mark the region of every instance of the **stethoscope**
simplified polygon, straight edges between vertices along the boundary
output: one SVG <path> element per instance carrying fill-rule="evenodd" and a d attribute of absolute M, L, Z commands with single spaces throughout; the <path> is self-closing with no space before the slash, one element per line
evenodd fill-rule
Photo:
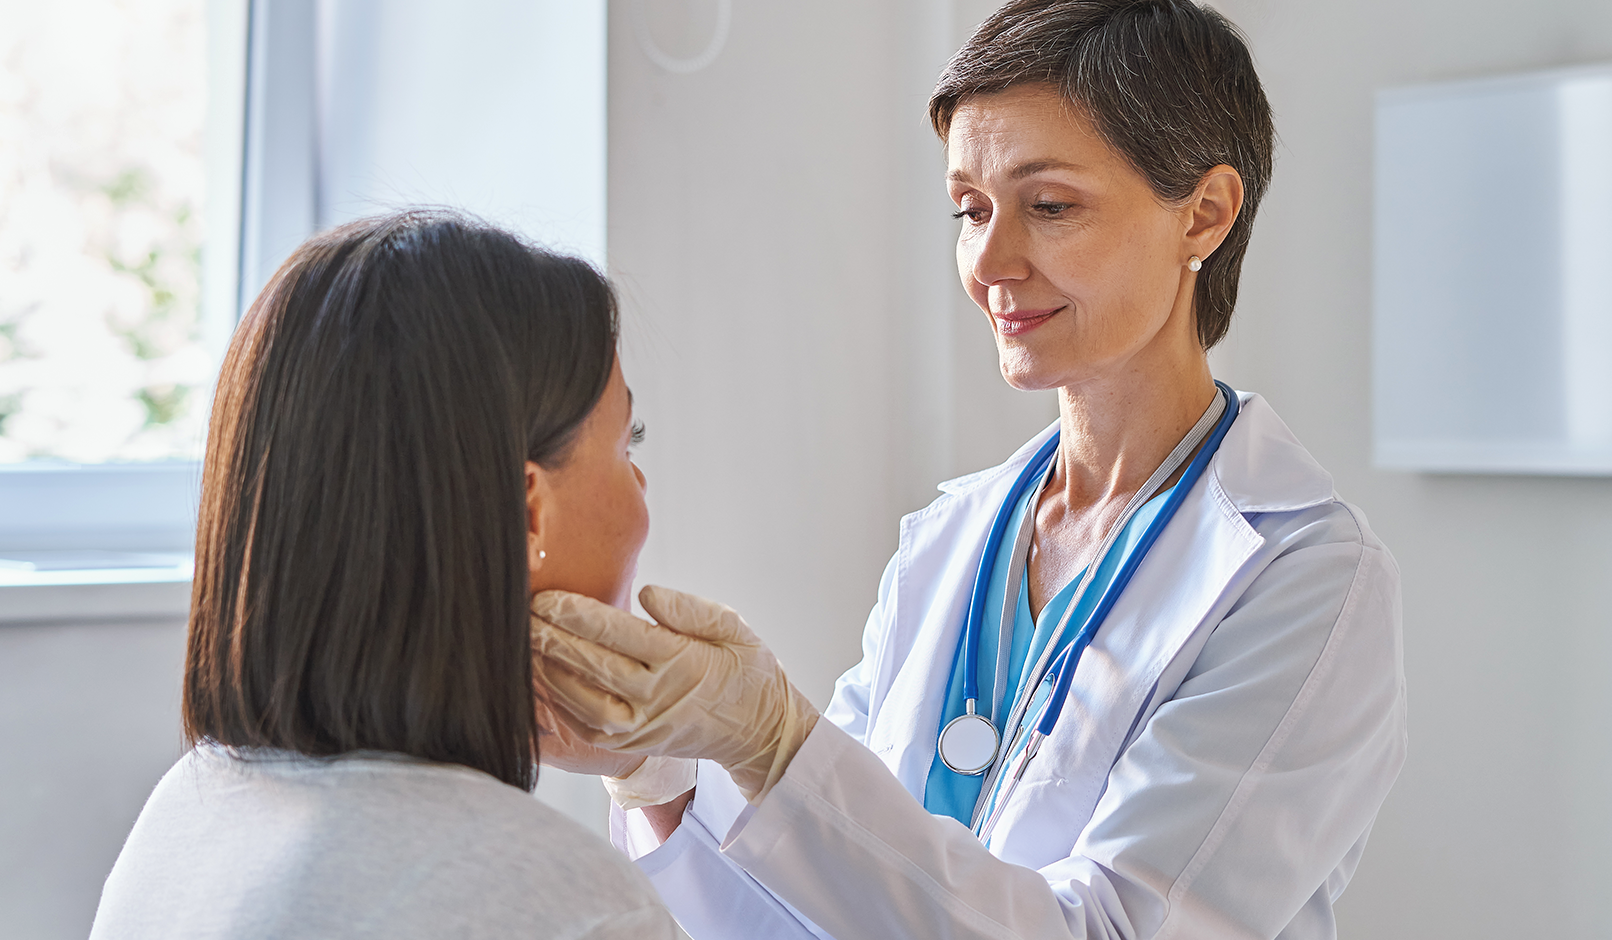
<path fill-rule="evenodd" d="M 986 841 L 1029 764 L 1059 719 L 1079 660 L 1146 555 L 1204 471 L 1240 410 L 1235 392 L 1217 380 L 1218 393 L 1200 419 L 1127 504 L 1092 558 L 1031 675 L 1035 681 L 1025 681 L 1005 727 L 1016 729 L 1006 749 L 991 718 L 998 711 L 1005 684 L 1018 591 L 1034 527 L 1033 504 L 1022 516 L 1008 579 L 1008 596 L 1004 598 L 996 675 L 996 698 L 989 716 L 978 713 L 978 666 L 985 607 L 994 565 L 1012 515 L 1029 488 L 1043 486 L 1058 449 L 1059 435 L 1055 434 L 1035 454 L 1016 479 L 990 528 L 972 592 L 961 653 L 965 663 L 962 686 L 966 712 L 946 724 L 938 736 L 937 752 L 947 769 L 970 777 L 988 773 L 973 814 L 974 830 Z M 1191 462 L 1070 643 L 1054 657 L 1060 636 L 1135 511 L 1152 499 L 1190 456 Z M 1012 753 L 1022 731 L 1023 717 L 1036 691 L 1051 675 L 1054 685 L 989 818 L 981 825 L 982 809 L 991 804 L 1002 756 Z"/>

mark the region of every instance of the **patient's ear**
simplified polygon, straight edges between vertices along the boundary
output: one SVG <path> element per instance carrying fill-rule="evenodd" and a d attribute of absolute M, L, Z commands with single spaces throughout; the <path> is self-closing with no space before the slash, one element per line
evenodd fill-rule
<path fill-rule="evenodd" d="M 544 547 L 546 530 L 545 515 L 554 509 L 554 495 L 547 472 L 533 461 L 525 461 L 524 468 L 526 491 L 527 546 L 529 573 L 529 593 L 536 593 L 539 572 L 546 559 L 546 552 Z"/>

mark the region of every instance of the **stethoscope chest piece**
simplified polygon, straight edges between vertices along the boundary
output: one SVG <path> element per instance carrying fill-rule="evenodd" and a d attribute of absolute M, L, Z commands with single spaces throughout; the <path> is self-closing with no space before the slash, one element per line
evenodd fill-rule
<path fill-rule="evenodd" d="M 938 753 L 946 767 L 956 773 L 971 776 L 983 774 L 995 761 L 1000 741 L 997 730 L 989 719 L 974 713 L 970 707 L 968 712 L 948 722 L 939 735 Z"/>

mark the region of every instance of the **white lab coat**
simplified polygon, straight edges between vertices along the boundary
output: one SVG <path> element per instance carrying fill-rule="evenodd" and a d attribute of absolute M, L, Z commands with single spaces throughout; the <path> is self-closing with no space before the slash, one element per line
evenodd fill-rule
<path fill-rule="evenodd" d="M 1333 938 L 1332 906 L 1353 874 L 1375 816 L 1403 762 L 1407 745 L 1398 570 L 1388 552 L 1263 399 L 1243 392 L 1241 415 L 1080 660 L 1069 701 L 1003 814 L 988 850 L 957 821 L 928 814 L 921 805 L 951 666 L 988 527 L 1019 471 L 1056 427 L 1050 427 L 1001 466 L 943 484 L 935 503 L 901 520 L 899 549 L 887 568 L 864 635 L 862 661 L 840 679 L 830 707 L 762 805 L 750 809 L 718 766 L 702 762 L 695 800 L 679 829 L 658 848 L 640 813 L 613 812 L 612 836 L 640 865 L 693 938 L 1093 938 Z"/>

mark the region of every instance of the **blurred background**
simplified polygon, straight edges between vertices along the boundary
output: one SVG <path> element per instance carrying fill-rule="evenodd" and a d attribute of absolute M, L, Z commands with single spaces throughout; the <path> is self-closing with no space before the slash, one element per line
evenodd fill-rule
<path fill-rule="evenodd" d="M 0 0 L 0 937 L 83 937 L 103 880 L 151 786 L 179 754 L 178 695 L 195 482 L 212 372 L 235 317 L 292 246 L 313 230 L 373 211 L 421 202 L 460 206 L 606 265 L 624 299 L 623 363 L 649 434 L 638 455 L 649 480 L 653 527 L 638 578 L 715 596 L 741 610 L 819 705 L 859 654 L 859 635 L 902 516 L 930 502 L 936 482 L 999 462 L 1056 415 L 1051 395 L 1012 392 L 999 378 L 988 325 L 958 287 L 940 153 L 923 108 L 941 64 L 994 5 L 986 0 L 455 0 Z M 1256 226 L 1231 335 L 1211 356 L 1218 378 L 1264 395 L 1369 519 L 1403 566 L 1412 753 L 1338 913 L 1344 938 L 1611 937 L 1604 886 L 1612 880 L 1612 537 L 1612 481 L 1600 476 L 1390 471 L 1373 466 L 1373 107 L 1380 89 L 1612 61 L 1612 5 L 1602 0 L 1222 0 L 1213 4 L 1246 32 L 1277 115 L 1278 171 Z M 605 801 L 596 781 L 545 772 L 539 795 L 602 830 Z"/>

